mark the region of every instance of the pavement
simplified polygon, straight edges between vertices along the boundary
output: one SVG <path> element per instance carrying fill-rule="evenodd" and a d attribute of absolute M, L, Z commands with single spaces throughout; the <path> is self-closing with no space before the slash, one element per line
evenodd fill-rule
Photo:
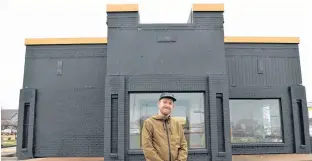
<path fill-rule="evenodd" d="M 24 161 L 104 161 L 104 158 L 102 157 L 51 157 L 47 158 L 40 158 L 28 159 Z M 9 147 L 5 148 L 1 148 L 1 161 L 18 161 L 17 157 L 15 157 L 16 151 L 16 147 Z"/>
<path fill-rule="evenodd" d="M 38 158 L 26 160 L 24 161 L 104 161 L 104 158 L 102 157 L 60 157 L 62 158 L 58 157 L 60 158 L 56 157 L 53 157 L 49 158 Z"/>
<path fill-rule="evenodd" d="M 312 161 L 312 154 L 266 154 L 262 155 L 233 155 L 232 157 L 232 161 Z M 104 161 L 104 157 L 51 157 L 47 158 L 37 158 L 25 160 L 23 161 Z M 16 147 L 10 147 L 8 148 L 1 148 L 1 160 L 4 161 L 18 161 L 16 157 L 15 156 L 16 151 Z"/>
<path fill-rule="evenodd" d="M 18 157 L 1 157 L 1 161 L 18 161 L 17 158 Z"/>
<path fill-rule="evenodd" d="M 65 158 L 61 157 L 63 158 L 39 158 L 23 160 L 24 161 L 104 161 L 104 158 L 102 157 L 63 157 Z M 1 157 L 1 161 L 17 161 L 19 160 L 15 157 Z M 21 159 L 20 161 L 22 161 Z"/>
<path fill-rule="evenodd" d="M 233 155 L 232 161 L 312 161 L 312 154 L 275 154 L 273 155 Z M 85 157 L 87 158 L 79 157 L 70 157 L 66 158 L 39 158 L 24 160 L 25 161 L 104 161 L 104 158 L 102 157 Z M 1 160 L 4 161 L 18 161 L 16 157 L 2 157 Z"/>
<path fill-rule="evenodd" d="M 16 152 L 16 147 L 8 147 L 6 148 L 1 148 L 1 157 L 11 157 L 15 156 Z"/>
<path fill-rule="evenodd" d="M 1 151 L 1 160 L 4 161 L 18 161 L 16 157 L 15 158 L 16 151 L 16 147 L 11 147 L 3 148 L 2 146 Z"/>
<path fill-rule="evenodd" d="M 312 154 L 265 154 L 261 155 L 233 155 L 232 157 L 232 161 L 312 161 Z"/>

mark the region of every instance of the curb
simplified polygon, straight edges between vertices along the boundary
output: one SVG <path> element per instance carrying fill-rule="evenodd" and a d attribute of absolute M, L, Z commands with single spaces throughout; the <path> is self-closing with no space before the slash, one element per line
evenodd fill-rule
<path fill-rule="evenodd" d="M 9 146 L 1 146 L 1 148 L 5 148 L 16 147 L 16 145 L 13 145 Z"/>
<path fill-rule="evenodd" d="M 0 156 L 2 157 L 15 157 L 15 153 L 10 153 L 8 154 L 4 154 Z"/>

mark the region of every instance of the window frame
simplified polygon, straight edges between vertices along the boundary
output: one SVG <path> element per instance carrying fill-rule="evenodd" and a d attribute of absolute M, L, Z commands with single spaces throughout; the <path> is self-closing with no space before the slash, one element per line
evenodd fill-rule
<path fill-rule="evenodd" d="M 296 133 L 294 133 L 295 128 L 293 119 L 294 117 L 293 113 L 294 111 L 292 103 L 292 98 L 290 94 L 291 93 L 290 88 L 281 86 L 271 86 L 267 87 L 259 86 L 247 86 L 243 87 L 230 87 L 229 95 L 229 99 L 268 99 L 272 98 L 281 100 L 281 110 L 282 128 L 284 143 L 278 143 L 270 144 L 266 143 L 260 144 L 231 144 L 232 150 L 232 155 L 239 154 L 263 154 L 284 153 L 293 153 L 297 148 L 295 145 L 297 141 Z"/>
<path fill-rule="evenodd" d="M 121 147 L 127 155 L 126 154 L 126 159 L 130 159 L 134 158 L 138 161 L 138 158 L 144 159 L 142 150 L 131 150 L 128 148 L 130 143 L 129 138 L 128 132 L 129 128 L 129 124 L 127 120 L 129 119 L 129 92 L 134 93 L 138 92 L 143 93 L 154 93 L 152 92 L 158 93 L 163 91 L 170 92 L 200 92 L 204 93 L 205 122 L 206 144 L 207 148 L 203 149 L 189 149 L 188 151 L 190 155 L 198 155 L 199 159 L 206 160 L 212 157 L 210 155 L 219 155 L 223 157 L 227 154 L 231 152 L 231 145 L 227 137 L 224 140 L 225 148 L 225 152 L 218 152 L 218 142 L 213 141 L 218 136 L 217 131 L 210 129 L 216 127 L 217 116 L 215 114 L 215 108 L 210 106 L 214 103 L 215 99 L 215 93 L 224 93 L 224 99 L 227 100 L 229 95 L 228 89 L 223 87 L 227 86 L 227 82 L 228 78 L 224 76 L 216 75 L 207 76 L 189 75 L 161 75 L 157 74 L 155 75 L 151 75 L 136 75 L 126 76 L 122 78 L 121 84 L 116 85 L 116 77 L 108 77 L 111 79 L 107 79 L 107 82 L 115 87 L 120 86 L 122 90 L 119 90 L 121 95 L 122 95 L 121 102 L 124 102 L 124 109 L 118 113 L 125 116 L 122 123 L 119 125 L 123 127 L 121 132 L 123 135 L 118 136 L 125 144 L 118 143 L 119 147 Z M 228 106 L 226 101 L 224 105 L 226 107 L 224 112 L 225 116 L 228 116 Z M 229 132 L 227 129 L 228 125 L 225 121 L 224 129 L 227 136 Z M 109 142 L 111 140 L 107 139 L 105 141 Z M 110 148 L 107 144 L 105 147 Z"/>
<path fill-rule="evenodd" d="M 241 147 L 250 146 L 248 147 L 255 146 L 270 146 L 274 147 L 285 146 L 285 137 L 284 128 L 283 119 L 282 102 L 282 98 L 280 97 L 268 97 L 264 98 L 258 97 L 249 98 L 245 97 L 244 98 L 238 97 L 230 97 L 229 100 L 230 103 L 231 99 L 232 100 L 278 100 L 279 106 L 279 114 L 280 120 L 281 132 L 282 142 L 261 142 L 257 143 L 253 142 L 235 143 L 233 143 L 231 142 L 232 147 Z M 231 112 L 231 108 L 229 103 L 229 108 Z M 230 112 L 230 117 L 231 117 L 231 113 Z"/>
<path fill-rule="evenodd" d="M 168 90 L 166 91 L 128 91 L 127 94 L 127 107 L 129 108 L 128 117 L 126 121 L 129 122 L 127 127 L 126 130 L 128 142 L 128 144 L 126 148 L 128 149 L 128 154 L 142 154 L 142 149 L 131 149 L 130 146 L 130 118 L 131 120 L 130 112 L 130 108 L 131 104 L 130 100 L 131 94 L 159 94 L 159 95 L 163 92 L 168 92 L 176 94 L 179 93 L 189 94 L 196 93 L 201 94 L 203 99 L 202 106 L 203 104 L 204 118 L 204 128 L 205 142 L 205 146 L 201 148 L 192 148 L 188 147 L 190 152 L 193 153 L 208 153 L 207 148 L 209 148 L 209 146 L 207 143 L 209 138 L 207 133 L 211 130 L 206 128 L 210 128 L 206 120 L 207 114 L 210 114 L 205 110 L 207 110 L 206 106 L 208 106 L 207 103 L 207 99 L 206 101 L 207 96 L 206 91 L 202 90 L 194 91 L 184 91 Z"/>

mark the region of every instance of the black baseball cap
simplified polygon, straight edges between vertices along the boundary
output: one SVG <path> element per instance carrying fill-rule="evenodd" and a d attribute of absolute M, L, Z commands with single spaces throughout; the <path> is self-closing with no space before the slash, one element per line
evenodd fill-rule
<path fill-rule="evenodd" d="M 172 93 L 162 93 L 160 96 L 159 100 L 161 100 L 163 98 L 169 98 L 172 99 L 175 103 L 176 99 Z"/>

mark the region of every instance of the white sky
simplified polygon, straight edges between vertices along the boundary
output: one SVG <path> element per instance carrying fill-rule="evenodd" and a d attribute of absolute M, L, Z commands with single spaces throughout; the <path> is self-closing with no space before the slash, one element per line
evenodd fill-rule
<path fill-rule="evenodd" d="M 312 62 L 312 35 L 310 31 L 312 28 L 311 18 L 312 12 L 312 6 L 310 0 L 202 0 L 0 0 L 0 107 L 14 109 L 18 108 L 19 95 L 19 91 L 22 87 L 25 50 L 24 42 L 24 38 L 62 37 L 106 37 L 107 33 L 106 18 L 106 3 L 139 3 L 140 19 L 141 23 L 186 23 L 190 12 L 192 3 L 224 3 L 225 7 L 224 17 L 225 21 L 225 36 L 293 36 L 300 37 L 301 42 L 299 46 L 303 83 L 307 91 L 307 100 L 312 102 L 312 76 L 311 72 Z"/>

